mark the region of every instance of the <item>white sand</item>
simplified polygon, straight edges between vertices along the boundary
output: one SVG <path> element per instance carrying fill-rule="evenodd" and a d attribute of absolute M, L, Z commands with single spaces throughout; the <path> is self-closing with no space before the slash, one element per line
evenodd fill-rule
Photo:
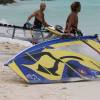
<path fill-rule="evenodd" d="M 20 41 L 20 42 L 9 40 L 0 39 L 0 52 L 3 54 L 0 54 L 0 100 L 100 100 L 100 81 L 85 82 L 67 83 L 48 84 L 44 84 L 32 85 L 27 84 L 20 78 L 9 68 L 7 66 L 3 66 L 3 63 L 19 51 L 27 47 L 31 46 L 32 45 L 25 42 Z M 17 49 L 16 47 L 17 45 Z M 27 44 L 29 45 L 26 45 Z"/>

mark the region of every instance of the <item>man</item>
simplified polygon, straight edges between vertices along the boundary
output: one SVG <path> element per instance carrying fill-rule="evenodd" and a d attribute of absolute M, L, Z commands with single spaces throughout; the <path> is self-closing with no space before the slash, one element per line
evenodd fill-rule
<path fill-rule="evenodd" d="M 33 28 L 36 29 L 40 29 L 44 26 L 45 27 L 49 26 L 45 20 L 44 16 L 44 12 L 46 8 L 46 4 L 45 3 L 41 3 L 40 5 L 40 9 L 34 12 L 28 17 L 27 22 L 29 22 L 34 16 L 35 18 L 33 25 Z"/>
<path fill-rule="evenodd" d="M 34 17 L 35 17 L 35 20 L 34 20 L 32 28 L 37 31 L 34 31 L 34 34 L 31 30 L 31 34 L 33 38 L 32 43 L 36 43 L 41 42 L 41 29 L 44 25 L 44 27 L 48 27 L 49 26 L 45 20 L 44 16 L 44 12 L 46 8 L 46 4 L 45 3 L 41 3 L 40 5 L 40 9 L 34 12 L 28 17 L 27 22 L 28 24 L 30 20 Z M 43 36 L 43 35 L 42 33 L 42 38 L 45 39 Z"/>
<path fill-rule="evenodd" d="M 66 22 L 66 26 L 64 31 L 65 35 L 76 36 L 82 36 L 82 33 L 81 32 L 78 28 L 78 14 L 81 10 L 81 6 L 80 2 L 74 2 L 73 4 L 72 2 L 71 8 L 71 12 L 68 17 Z"/>

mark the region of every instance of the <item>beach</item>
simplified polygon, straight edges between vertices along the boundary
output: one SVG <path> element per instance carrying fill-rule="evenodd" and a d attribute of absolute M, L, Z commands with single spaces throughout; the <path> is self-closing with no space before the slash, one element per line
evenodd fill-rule
<path fill-rule="evenodd" d="M 0 53 L 0 88 L 0 100 L 52 100 L 50 99 L 55 100 L 100 100 L 99 89 L 100 91 L 100 79 L 95 81 L 78 82 L 64 83 L 45 84 L 28 84 L 23 81 L 20 77 L 16 75 L 16 73 L 11 70 L 8 66 L 4 66 L 4 63 L 8 61 L 7 60 L 12 58 L 15 54 L 26 48 L 30 47 L 33 45 L 30 43 L 25 41 L 8 39 L 4 38 L 0 38 L 0 48 L 1 46 Z"/>
<path fill-rule="evenodd" d="M 100 88 L 100 81 L 81 82 L 67 83 L 48 84 L 32 84 L 34 85 L 27 84 L 21 79 L 13 72 L 12 71 L 12 70 L 6 67 L 2 70 L 0 65 L 0 100 L 100 100 L 100 96 L 99 92 Z"/>

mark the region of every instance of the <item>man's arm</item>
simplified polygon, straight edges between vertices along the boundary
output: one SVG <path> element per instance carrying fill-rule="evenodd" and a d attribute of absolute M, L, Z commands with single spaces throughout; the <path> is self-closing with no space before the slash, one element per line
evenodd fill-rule
<path fill-rule="evenodd" d="M 29 22 L 32 18 L 32 17 L 36 16 L 36 12 L 33 13 L 28 17 L 27 22 Z"/>

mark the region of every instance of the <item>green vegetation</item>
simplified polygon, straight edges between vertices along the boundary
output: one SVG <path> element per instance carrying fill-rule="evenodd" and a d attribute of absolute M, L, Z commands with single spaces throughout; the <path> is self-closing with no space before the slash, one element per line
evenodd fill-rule
<path fill-rule="evenodd" d="M 6 5 L 8 3 L 14 3 L 16 1 L 14 0 L 0 0 L 0 4 L 2 4 Z"/>

